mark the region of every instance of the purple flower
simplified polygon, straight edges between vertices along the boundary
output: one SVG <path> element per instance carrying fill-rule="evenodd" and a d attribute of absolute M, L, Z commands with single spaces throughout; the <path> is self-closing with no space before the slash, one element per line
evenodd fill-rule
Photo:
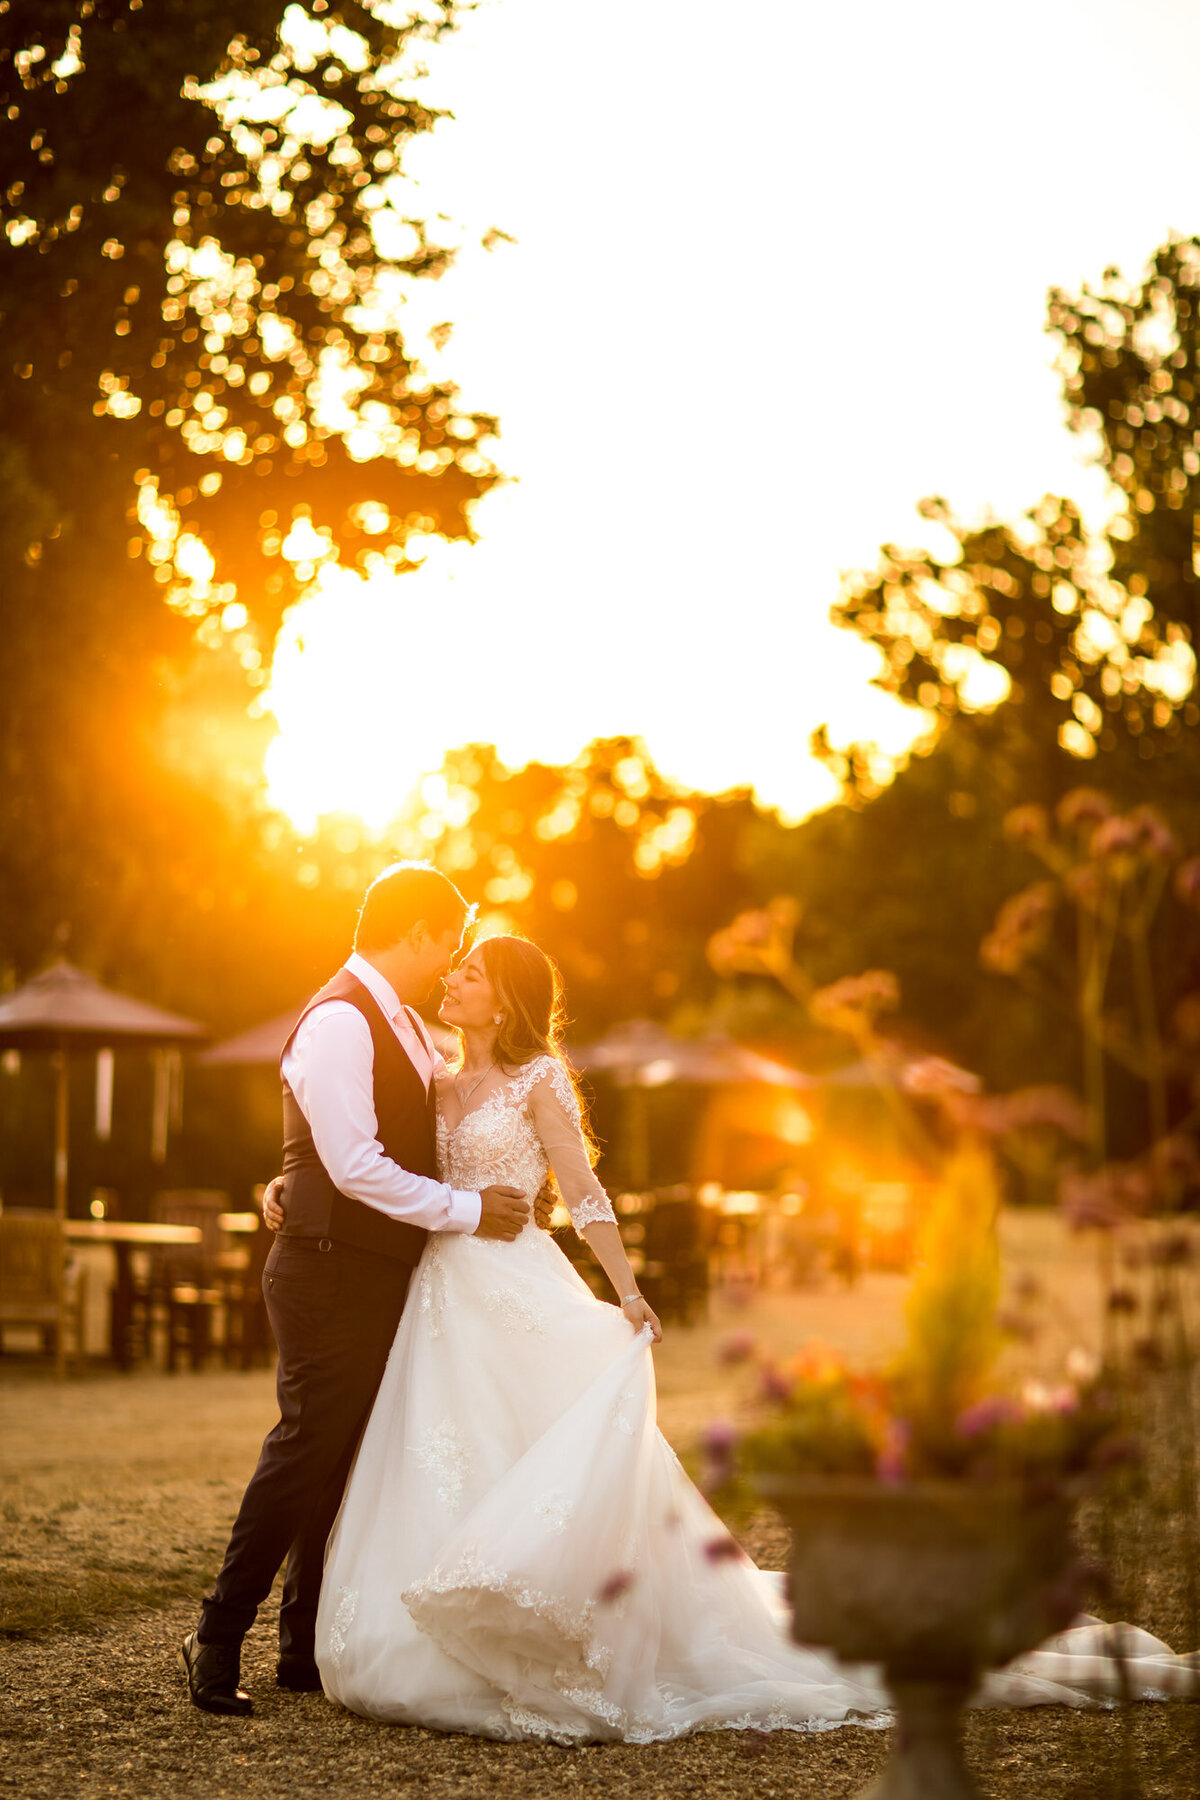
<path fill-rule="evenodd" d="M 889 971 L 869 970 L 857 976 L 845 977 L 814 993 L 809 1002 L 810 1015 L 814 1022 L 831 1030 L 853 1035 L 869 1027 L 881 1011 L 895 1009 L 899 1003 L 899 987 L 896 977 Z"/>
<path fill-rule="evenodd" d="M 900 1078 L 903 1090 L 918 1095 L 943 1095 L 948 1093 L 973 1094 L 978 1092 L 981 1084 L 978 1076 L 939 1056 L 931 1055 L 914 1058 L 902 1068 Z"/>
<path fill-rule="evenodd" d="M 881 1482 L 891 1485 L 903 1482 L 909 1474 L 908 1454 L 912 1428 L 904 1419 L 892 1419 L 887 1422 L 882 1445 L 876 1456 L 876 1473 Z"/>
<path fill-rule="evenodd" d="M 1057 893 L 1053 881 L 1040 881 L 1031 884 L 1010 898 L 1001 909 L 1001 914 L 1015 930 L 1026 931 L 1039 927 L 1053 914 L 1057 901 Z"/>
<path fill-rule="evenodd" d="M 729 928 L 734 937 L 739 943 L 754 948 L 764 947 L 770 943 L 772 935 L 772 923 L 770 915 L 766 910 L 750 910 L 742 913 L 735 918 Z"/>
<path fill-rule="evenodd" d="M 1166 862 L 1172 861 L 1179 854 L 1179 845 L 1166 821 L 1157 809 L 1148 805 L 1136 807 L 1129 815 L 1129 819 L 1138 829 L 1141 849 L 1150 859 Z"/>
<path fill-rule="evenodd" d="M 1003 825 L 1005 834 L 1012 842 L 1042 842 L 1050 837 L 1050 819 L 1045 807 L 1034 804 L 1027 804 L 1012 809 L 1004 816 Z"/>
<path fill-rule="evenodd" d="M 721 1363 L 727 1365 L 738 1364 L 752 1357 L 757 1347 L 757 1341 L 753 1333 L 744 1329 L 734 1334 L 722 1343 L 718 1351 L 718 1358 Z"/>
<path fill-rule="evenodd" d="M 1060 1086 L 1048 1084 L 1018 1090 L 1006 1096 L 1006 1110 L 1009 1130 L 1048 1125 L 1079 1142 L 1086 1142 L 1088 1137 L 1088 1117 L 1082 1102 L 1069 1090 Z"/>
<path fill-rule="evenodd" d="M 760 1392 L 764 1400 L 774 1404 L 783 1404 L 791 1396 L 793 1384 L 785 1372 L 770 1364 L 763 1370 L 760 1381 Z"/>
<path fill-rule="evenodd" d="M 731 1421 L 719 1419 L 710 1421 L 705 1428 L 702 1440 L 705 1451 L 711 1456 L 717 1457 L 728 1456 L 738 1441 L 739 1434 L 737 1426 Z"/>
<path fill-rule="evenodd" d="M 1093 856 L 1101 858 L 1131 852 L 1139 847 L 1141 836 L 1137 823 L 1133 820 L 1115 814 L 1097 826 L 1090 839 L 1090 851 Z"/>
<path fill-rule="evenodd" d="M 1200 908 L 1200 857 L 1194 857 L 1183 863 L 1176 872 L 1174 885 L 1177 896 L 1185 904 Z"/>
<path fill-rule="evenodd" d="M 968 1440 L 983 1435 L 1020 1417 L 1020 1408 L 1013 1398 L 1003 1395 L 986 1396 L 964 1409 L 955 1420 L 955 1431 L 959 1437 Z"/>
<path fill-rule="evenodd" d="M 1058 896 L 1055 882 L 1039 881 L 1005 900 L 998 913 L 993 929 L 983 941 L 980 953 L 985 965 L 1001 973 L 1015 974 L 1028 958 L 1043 949 L 1048 939 Z"/>
<path fill-rule="evenodd" d="M 1068 828 L 1098 823 L 1111 815 L 1112 807 L 1107 797 L 1097 789 L 1082 787 L 1070 791 L 1060 799 L 1056 808 L 1056 815 L 1060 824 Z"/>
<path fill-rule="evenodd" d="M 702 1445 L 705 1455 L 705 1463 L 702 1485 L 708 1491 L 722 1486 L 733 1475 L 733 1452 L 739 1437 L 738 1429 L 732 1422 L 725 1420 L 716 1420 L 709 1423 L 702 1436 Z"/>
<path fill-rule="evenodd" d="M 1107 1170 L 1090 1173 L 1070 1168 L 1060 1177 L 1059 1200 L 1069 1224 L 1076 1230 L 1092 1228 L 1110 1230 L 1125 1221 L 1127 1215 L 1120 1201 L 1111 1172 Z"/>

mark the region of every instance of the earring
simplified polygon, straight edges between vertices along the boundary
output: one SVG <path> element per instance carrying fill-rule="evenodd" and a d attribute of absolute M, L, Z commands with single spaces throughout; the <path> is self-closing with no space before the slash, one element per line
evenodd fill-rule
<path fill-rule="evenodd" d="M 503 1015 L 499 1014 L 494 1016 L 493 1023 L 498 1026 L 503 1023 Z"/>

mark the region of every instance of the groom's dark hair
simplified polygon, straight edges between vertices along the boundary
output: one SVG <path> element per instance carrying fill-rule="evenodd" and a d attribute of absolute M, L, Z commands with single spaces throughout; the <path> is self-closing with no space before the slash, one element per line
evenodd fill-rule
<path fill-rule="evenodd" d="M 360 908 L 355 936 L 355 949 L 361 951 L 388 949 L 407 935 L 419 921 L 424 921 L 435 937 L 466 923 L 474 911 L 449 879 L 427 862 L 408 861 L 390 865 L 370 884 Z"/>

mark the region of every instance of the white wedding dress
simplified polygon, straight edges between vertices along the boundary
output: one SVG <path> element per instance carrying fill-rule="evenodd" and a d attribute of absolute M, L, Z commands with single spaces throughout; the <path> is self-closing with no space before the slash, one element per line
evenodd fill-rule
<path fill-rule="evenodd" d="M 649 1330 L 635 1334 L 616 1306 L 597 1301 L 554 1240 L 531 1221 L 512 1243 L 456 1234 L 429 1237 L 328 1548 L 317 1628 L 317 1659 L 328 1698 L 376 1719 L 498 1738 L 651 1742 L 718 1727 L 818 1731 L 845 1724 L 886 1725 L 886 1695 L 872 1669 L 851 1670 L 790 1642 L 780 1582 L 742 1557 L 657 1428 Z M 457 1188 L 505 1184 L 536 1195 L 551 1162 L 577 1229 L 614 1215 L 587 1162 L 574 1094 L 558 1062 L 540 1057 L 509 1077 L 497 1073 L 484 1098 L 450 1130 L 439 1116 L 439 1172 Z M 1117 1686 L 1101 1623 L 1090 1620 L 987 1681 L 983 1698 L 999 1704 L 1082 1703 Z M 1129 1639 L 1139 1692 L 1166 1694 L 1181 1662 L 1147 1633 Z"/>

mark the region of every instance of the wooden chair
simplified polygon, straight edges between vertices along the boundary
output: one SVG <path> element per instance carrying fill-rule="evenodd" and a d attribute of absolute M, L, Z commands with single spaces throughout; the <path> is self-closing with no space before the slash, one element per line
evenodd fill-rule
<path fill-rule="evenodd" d="M 656 1191 L 646 1215 L 642 1253 L 644 1261 L 640 1284 L 651 1305 L 664 1321 L 673 1321 L 689 1326 L 708 1315 L 709 1271 L 703 1240 L 704 1223 L 700 1206 L 690 1188 L 675 1187 Z"/>
<path fill-rule="evenodd" d="M 70 1261 L 60 1219 L 42 1211 L 0 1212 L 0 1344 L 5 1325 L 40 1327 L 48 1347 L 52 1338 L 56 1376 L 65 1378 L 69 1360 L 79 1374 L 83 1371 L 85 1276 L 81 1266 Z"/>
<path fill-rule="evenodd" d="M 151 1198 L 151 1217 L 157 1223 L 198 1227 L 202 1233 L 200 1243 L 156 1251 L 153 1278 L 154 1308 L 166 1325 L 166 1371 L 177 1372 L 181 1354 L 186 1354 L 194 1369 L 199 1369 L 218 1346 L 217 1320 L 225 1321 L 225 1298 L 220 1275 L 221 1239 L 220 1214 L 229 1209 L 229 1195 L 219 1190 L 163 1190 Z"/>

